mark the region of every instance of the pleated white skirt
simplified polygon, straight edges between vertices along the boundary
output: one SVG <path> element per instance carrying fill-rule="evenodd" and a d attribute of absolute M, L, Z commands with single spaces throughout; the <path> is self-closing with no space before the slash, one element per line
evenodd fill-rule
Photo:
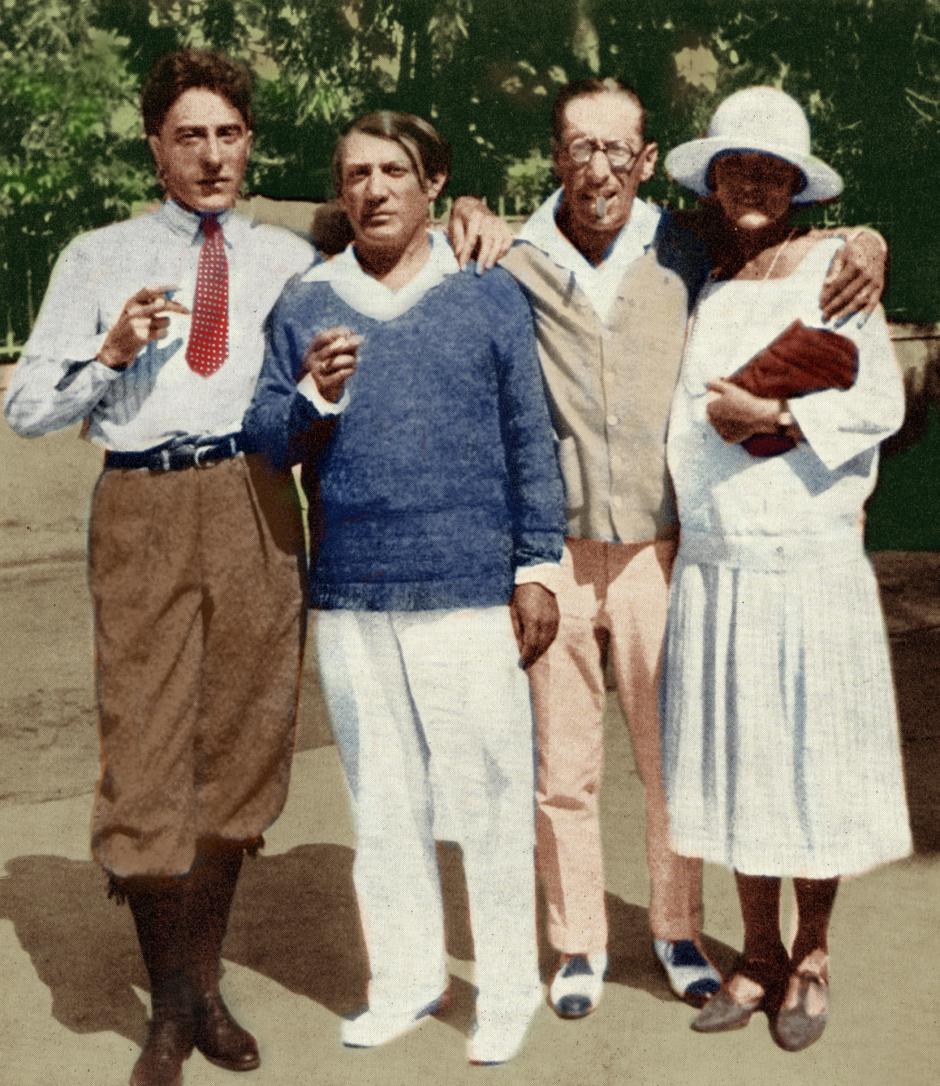
<path fill-rule="evenodd" d="M 663 764 L 673 845 L 678 852 L 727 865 L 747 874 L 822 878 L 856 873 L 909 854 L 911 846 L 888 648 L 874 574 L 859 546 L 834 556 L 801 544 L 799 560 L 781 563 L 702 562 L 694 547 L 680 553 L 673 574 L 663 673 Z"/>

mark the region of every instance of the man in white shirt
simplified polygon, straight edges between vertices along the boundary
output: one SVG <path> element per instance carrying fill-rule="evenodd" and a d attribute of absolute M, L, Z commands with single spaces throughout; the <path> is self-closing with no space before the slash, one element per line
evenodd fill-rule
<path fill-rule="evenodd" d="M 95 490 L 88 532 L 102 759 L 93 819 L 92 848 L 117 894 L 130 902 L 151 984 L 153 1021 L 131 1080 L 136 1086 L 168 1086 L 181 1081 L 181 1065 L 195 1044 L 209 1060 L 233 1070 L 249 1070 L 260 1063 L 255 1039 L 233 1020 L 218 992 L 221 947 L 244 850 L 254 851 L 283 806 L 288 784 L 305 625 L 304 543 L 295 489 L 289 472 L 275 472 L 246 446 L 240 428 L 263 358 L 263 321 L 287 279 L 313 263 L 312 246 L 283 230 L 253 224 L 233 213 L 252 143 L 249 73 L 216 54 L 187 50 L 160 59 L 142 93 L 144 128 L 167 199 L 156 212 L 79 236 L 63 252 L 9 390 L 5 414 L 16 431 L 30 437 L 85 419 L 87 437 L 105 450 L 104 470 Z"/>

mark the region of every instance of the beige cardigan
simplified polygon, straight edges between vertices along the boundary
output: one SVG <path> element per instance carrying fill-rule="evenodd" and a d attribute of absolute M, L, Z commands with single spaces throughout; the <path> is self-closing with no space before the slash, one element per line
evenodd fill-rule
<path fill-rule="evenodd" d="M 572 276 L 533 244 L 516 243 L 502 262 L 526 290 L 534 311 L 540 356 L 559 448 L 560 464 L 566 490 L 567 533 L 570 537 L 631 543 L 675 537 L 679 532 L 674 497 L 665 462 L 665 441 L 671 401 L 681 361 L 688 313 L 688 289 L 677 274 L 659 264 L 654 248 L 630 265 L 621 282 L 608 327 L 604 326 Z"/>

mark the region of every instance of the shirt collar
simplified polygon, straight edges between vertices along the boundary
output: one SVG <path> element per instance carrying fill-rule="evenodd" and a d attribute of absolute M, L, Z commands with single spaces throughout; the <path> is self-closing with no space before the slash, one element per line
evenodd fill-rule
<path fill-rule="evenodd" d="M 542 251 L 561 267 L 577 274 L 594 267 L 558 228 L 556 218 L 564 191 L 560 187 L 532 214 L 516 238 L 517 243 L 529 243 Z M 634 198 L 629 219 L 614 240 L 601 266 L 630 262 L 652 246 L 661 215 L 660 208 Z"/>
<path fill-rule="evenodd" d="M 381 320 L 391 320 L 413 306 L 425 294 L 459 269 L 455 256 L 444 236 L 435 231 L 428 231 L 431 247 L 430 256 L 413 279 L 397 290 L 390 289 L 362 270 L 355 253 L 355 244 L 351 244 L 341 253 L 330 260 L 314 266 L 302 277 L 304 282 L 326 282 L 351 307 L 368 316 Z"/>
<path fill-rule="evenodd" d="M 167 226 L 174 232 L 194 243 L 200 230 L 201 216 L 183 207 L 172 199 L 166 199 L 162 205 L 159 214 Z M 242 240 L 245 231 L 250 228 L 249 222 L 230 208 L 218 214 L 218 220 L 223 229 L 223 237 L 228 247 Z"/>

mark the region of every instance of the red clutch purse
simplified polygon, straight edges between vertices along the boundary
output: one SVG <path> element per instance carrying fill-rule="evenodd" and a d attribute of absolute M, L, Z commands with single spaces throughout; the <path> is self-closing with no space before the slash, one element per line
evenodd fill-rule
<path fill-rule="evenodd" d="M 849 389 L 857 378 L 858 354 L 856 345 L 846 337 L 834 332 L 806 327 L 800 320 L 795 320 L 777 337 L 727 379 L 759 398 L 790 399 L 828 388 Z M 795 443 L 790 437 L 771 434 L 754 434 L 741 444 L 754 457 L 778 455 L 794 447 Z"/>

